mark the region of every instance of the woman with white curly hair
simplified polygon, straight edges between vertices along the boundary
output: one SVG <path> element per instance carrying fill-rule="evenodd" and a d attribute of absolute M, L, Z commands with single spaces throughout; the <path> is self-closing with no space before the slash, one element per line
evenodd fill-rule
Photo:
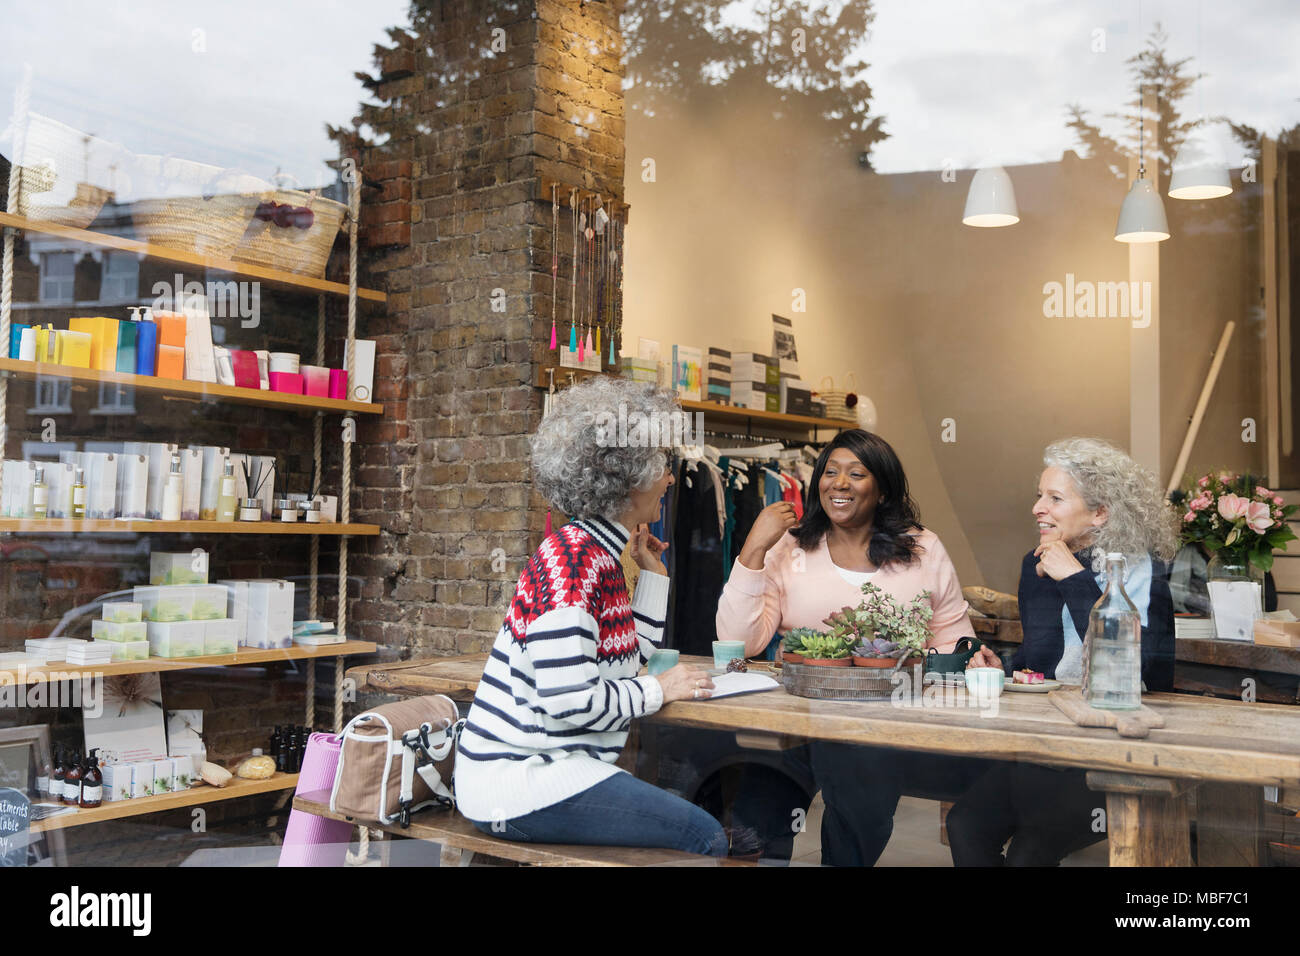
<path fill-rule="evenodd" d="M 618 379 L 595 377 L 562 392 L 532 438 L 532 462 L 537 491 L 573 520 L 545 538 L 521 573 L 514 598 L 491 651 L 459 741 L 454 783 L 458 809 L 484 832 L 513 841 L 669 848 L 721 856 L 728 851 L 723 827 L 707 812 L 616 767 L 632 719 L 649 715 L 673 700 L 708 698 L 714 685 L 705 670 L 682 663 L 656 676 L 636 676 L 662 639 L 670 581 L 661 558 L 666 546 L 647 532 L 672 481 L 671 440 L 683 414 L 671 393 Z M 631 554 L 640 569 L 635 596 L 630 598 L 619 558 L 631 539 Z"/>
<path fill-rule="evenodd" d="M 1177 519 L 1153 475 L 1119 449 L 1099 439 L 1071 438 L 1048 445 L 1032 511 L 1039 535 L 1038 545 L 1023 558 L 1018 600 L 1024 641 L 1005 668 L 1007 672 L 1028 668 L 1065 683 L 1081 683 L 1083 644 L 1092 608 L 1105 586 L 1104 559 L 1108 552 L 1124 553 L 1128 562 L 1123 587 L 1141 614 L 1141 675 L 1147 691 L 1172 690 L 1174 659 L 1173 609 L 1166 565 L 1177 549 Z M 946 820 L 954 865 L 1054 865 L 1067 855 L 1105 837 L 1091 827 L 1100 798 L 1087 787 L 1083 771 L 1004 763 L 989 771 L 955 806 Z M 991 650 L 982 647 L 969 666 L 1003 666 Z M 1008 838 L 1012 839 L 1004 860 L 1002 849 Z"/>

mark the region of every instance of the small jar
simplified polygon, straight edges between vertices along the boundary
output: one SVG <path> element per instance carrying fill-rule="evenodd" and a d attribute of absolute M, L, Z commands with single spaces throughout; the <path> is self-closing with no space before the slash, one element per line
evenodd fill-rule
<path fill-rule="evenodd" d="M 320 502 L 313 500 L 311 501 L 299 502 L 299 506 L 302 510 L 303 514 L 302 516 L 305 523 L 321 523 L 322 517 Z"/>
<path fill-rule="evenodd" d="M 276 499 L 274 503 L 273 517 L 281 522 L 294 523 L 298 521 L 298 507 L 295 501 L 288 499 Z"/>
<path fill-rule="evenodd" d="M 245 498 L 240 500 L 239 520 L 244 521 L 260 521 L 262 518 L 261 503 L 259 499 L 255 498 Z"/>

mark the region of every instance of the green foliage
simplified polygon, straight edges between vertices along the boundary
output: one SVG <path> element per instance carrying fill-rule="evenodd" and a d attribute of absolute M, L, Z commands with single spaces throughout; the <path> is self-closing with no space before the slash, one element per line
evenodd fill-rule
<path fill-rule="evenodd" d="M 814 633 L 803 637 L 801 645 L 797 652 L 802 654 L 806 657 L 816 659 L 842 659 L 850 656 L 855 642 L 843 637 L 830 634 L 818 634 Z"/>

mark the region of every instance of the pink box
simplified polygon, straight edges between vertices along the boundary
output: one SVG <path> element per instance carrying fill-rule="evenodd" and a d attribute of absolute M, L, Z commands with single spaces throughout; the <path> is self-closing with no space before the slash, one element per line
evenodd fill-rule
<path fill-rule="evenodd" d="M 270 389 L 278 392 L 303 395 L 304 379 L 302 373 L 269 372 Z"/>
<path fill-rule="evenodd" d="M 260 379 L 257 362 L 257 356 L 253 351 L 241 350 L 231 350 L 230 354 L 235 386 L 254 389 L 260 389 Z"/>
<path fill-rule="evenodd" d="M 310 396 L 327 397 L 329 393 L 329 387 L 330 369 L 325 367 L 309 365 L 300 365 L 300 372 L 304 381 L 305 394 Z"/>
<path fill-rule="evenodd" d="M 334 399 L 339 399 L 346 400 L 348 391 L 348 374 L 346 370 L 340 369 L 329 369 L 329 376 L 328 397 Z"/>

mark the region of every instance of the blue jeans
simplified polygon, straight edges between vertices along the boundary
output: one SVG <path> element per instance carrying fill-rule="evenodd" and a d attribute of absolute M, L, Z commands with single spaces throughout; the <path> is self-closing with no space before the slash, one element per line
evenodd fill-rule
<path fill-rule="evenodd" d="M 622 771 L 604 781 L 561 802 L 504 822 L 473 822 L 484 833 L 512 841 L 562 844 L 662 848 L 723 857 L 728 853 L 728 839 L 722 827 L 711 815 L 687 801 Z"/>

